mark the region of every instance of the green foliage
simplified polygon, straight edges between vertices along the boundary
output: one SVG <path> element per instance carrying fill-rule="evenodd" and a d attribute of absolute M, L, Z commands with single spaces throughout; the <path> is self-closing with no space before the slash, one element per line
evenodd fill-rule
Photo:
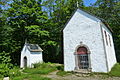
<path fill-rule="evenodd" d="M 22 75 L 22 73 L 21 73 L 19 68 L 15 66 L 11 69 L 10 68 L 9 74 L 11 78 L 13 77 L 17 77 Z"/>
<path fill-rule="evenodd" d="M 89 7 L 84 6 L 83 1 L 81 0 L 42 0 L 44 1 L 38 0 L 13 0 L 13 2 L 9 3 L 10 0 L 3 0 L 1 1 L 0 2 L 0 35 L 1 39 L 0 44 L 0 53 L 4 51 L 9 54 L 12 60 L 11 62 L 14 64 L 15 64 L 19 65 L 20 57 L 20 53 L 25 42 L 25 39 L 27 39 L 29 43 L 33 43 L 38 44 L 41 46 L 44 51 L 43 54 L 43 58 L 45 62 L 49 62 L 48 61 L 52 62 L 63 63 L 62 44 L 63 46 L 62 39 L 62 32 L 61 32 L 64 27 L 65 24 L 71 16 L 71 15 L 77 7 L 77 1 L 78 3 L 78 7 L 88 11 L 101 18 L 106 20 L 113 30 L 115 32 L 113 33 L 117 58 L 117 59 L 120 63 L 120 52 L 119 48 L 120 44 L 120 30 L 119 32 L 120 26 L 120 15 L 119 17 L 120 11 L 120 2 L 117 0 L 97 0 L 97 2 L 92 6 L 87 6 Z M 8 5 L 10 6 L 3 10 L 1 6 L 6 6 L 4 5 Z"/>
<path fill-rule="evenodd" d="M 9 76 L 9 71 L 13 66 L 14 65 L 10 64 L 10 60 L 11 61 L 9 53 L 7 53 L 3 51 L 3 52 L 0 53 L 0 75 L 5 76 Z"/>
<path fill-rule="evenodd" d="M 0 75 L 5 76 L 9 76 L 9 70 L 10 70 L 8 65 L 4 64 L 0 64 Z"/>
<path fill-rule="evenodd" d="M 4 51 L 0 53 L 0 63 L 4 63 L 5 64 L 10 63 L 11 60 L 10 57 L 9 53 L 7 53 Z"/>
<path fill-rule="evenodd" d="M 115 76 L 120 77 L 120 64 L 118 63 L 114 65 L 114 66 L 109 73 L 110 76 Z"/>
<path fill-rule="evenodd" d="M 120 29 L 119 31 L 120 27 L 120 14 L 119 16 L 120 12 L 120 9 L 119 11 L 120 7 L 120 1 L 118 0 L 97 0 L 97 1 L 93 7 L 92 10 L 90 9 L 92 8 L 89 8 L 91 11 L 89 11 L 102 19 L 109 24 L 113 31 L 113 34 L 115 46 L 116 53 L 117 61 L 120 62 L 120 52 L 119 48 L 120 44 L 118 43 L 120 43 L 120 39 L 119 34 L 120 36 Z"/>
<path fill-rule="evenodd" d="M 64 71 L 64 66 L 63 65 L 55 67 L 58 69 L 56 70 Z"/>
<path fill-rule="evenodd" d="M 48 32 L 47 27 L 46 25 L 48 17 L 46 13 L 47 12 L 42 11 L 41 2 L 40 0 L 14 0 L 10 5 L 10 9 L 9 7 L 7 11 L 6 10 L 6 14 L 8 18 L 7 22 L 6 20 L 6 25 L 8 25 L 12 28 L 11 37 L 10 35 L 10 40 L 7 42 L 5 43 L 12 43 L 10 44 L 9 45 L 10 51 L 8 52 L 10 52 L 13 64 L 19 64 L 20 57 L 20 53 L 25 42 L 25 38 L 26 40 L 27 38 L 28 42 L 37 44 L 41 45 L 42 43 L 47 42 L 47 40 L 49 36 L 49 30 Z M 43 47 L 45 46 L 44 44 Z M 7 51 L 6 49 L 5 51 Z"/>
<path fill-rule="evenodd" d="M 32 68 L 27 68 L 24 70 L 23 71 L 23 72 L 33 74 L 47 74 L 51 72 L 56 70 L 56 66 L 54 66 L 49 63 L 38 63 L 34 65 L 35 68 L 30 69 Z"/>
<path fill-rule="evenodd" d="M 13 67 L 13 65 L 9 63 L 9 64 L 2 63 L 1 65 L 0 63 L 0 75 L 3 76 L 10 76 L 10 71 Z"/>

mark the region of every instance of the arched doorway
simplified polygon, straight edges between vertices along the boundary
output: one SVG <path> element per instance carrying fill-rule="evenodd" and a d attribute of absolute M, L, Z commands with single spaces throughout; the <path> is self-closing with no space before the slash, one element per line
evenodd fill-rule
<path fill-rule="evenodd" d="M 89 69 L 89 54 L 87 48 L 83 46 L 81 46 L 77 48 L 75 55 L 76 61 L 75 59 L 76 63 L 76 68 L 79 69 Z"/>
<path fill-rule="evenodd" d="M 24 62 L 22 63 L 24 63 L 24 67 L 27 67 L 27 57 L 25 56 L 24 58 Z"/>

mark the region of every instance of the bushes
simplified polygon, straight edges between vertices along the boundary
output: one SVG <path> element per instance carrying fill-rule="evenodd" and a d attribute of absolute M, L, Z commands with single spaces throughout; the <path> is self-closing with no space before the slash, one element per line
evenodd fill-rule
<path fill-rule="evenodd" d="M 15 66 L 11 69 L 10 68 L 9 75 L 11 77 L 21 76 L 21 73 L 19 67 Z"/>
<path fill-rule="evenodd" d="M 10 57 L 9 53 L 7 53 L 4 51 L 0 53 L 0 63 L 2 63 L 6 64 L 10 63 L 11 60 Z"/>
<path fill-rule="evenodd" d="M 120 77 L 120 64 L 118 63 L 114 65 L 114 66 L 109 73 L 110 76 L 116 76 Z"/>
<path fill-rule="evenodd" d="M 4 51 L 0 53 L 0 75 L 3 76 L 9 76 L 9 71 L 13 66 L 14 65 L 10 64 L 10 60 L 11 61 L 9 53 L 7 53 Z"/>
<path fill-rule="evenodd" d="M 60 66 L 56 66 L 57 69 L 63 71 L 64 71 L 64 66 L 62 65 Z"/>
<path fill-rule="evenodd" d="M 8 65 L 6 64 L 0 64 L 0 75 L 5 76 L 9 76 L 9 70 L 10 70 Z"/>

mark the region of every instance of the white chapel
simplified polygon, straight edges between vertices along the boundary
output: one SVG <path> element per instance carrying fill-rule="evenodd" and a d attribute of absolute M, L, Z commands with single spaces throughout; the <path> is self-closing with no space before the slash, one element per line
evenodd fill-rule
<path fill-rule="evenodd" d="M 23 48 L 21 52 L 21 56 L 20 65 L 21 68 L 28 67 L 32 68 L 33 66 L 33 64 L 41 62 L 43 62 L 42 53 L 43 50 L 40 48 L 38 44 L 33 44 L 25 43 Z"/>
<path fill-rule="evenodd" d="M 113 40 L 112 33 L 112 31 L 108 24 L 100 19 L 80 9 L 76 9 L 76 10 L 66 25 L 63 31 L 63 42 L 64 62 L 64 70 L 67 71 L 73 71 L 78 70 L 76 71 L 87 70 L 93 72 L 109 72 L 114 65 L 115 63 L 116 65 L 116 59 Z"/>

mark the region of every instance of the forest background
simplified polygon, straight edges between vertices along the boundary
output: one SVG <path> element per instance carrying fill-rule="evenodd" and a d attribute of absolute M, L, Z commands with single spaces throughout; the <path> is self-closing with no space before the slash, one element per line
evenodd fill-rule
<path fill-rule="evenodd" d="M 113 31 L 113 35 L 115 48 L 116 53 L 117 61 L 120 62 L 120 1 L 118 0 L 98 0 L 93 4 L 86 6 L 82 0 L 0 0 L 0 64 L 17 65 L 21 64 L 20 63 L 20 57 L 21 51 L 25 43 L 26 38 L 28 43 L 37 44 L 44 50 L 43 53 L 43 58 L 45 62 L 63 63 L 62 42 L 62 29 L 64 28 L 65 24 L 71 16 L 74 11 L 75 11 L 77 7 L 77 2 L 79 8 L 84 10 L 100 18 L 109 24 Z"/>

